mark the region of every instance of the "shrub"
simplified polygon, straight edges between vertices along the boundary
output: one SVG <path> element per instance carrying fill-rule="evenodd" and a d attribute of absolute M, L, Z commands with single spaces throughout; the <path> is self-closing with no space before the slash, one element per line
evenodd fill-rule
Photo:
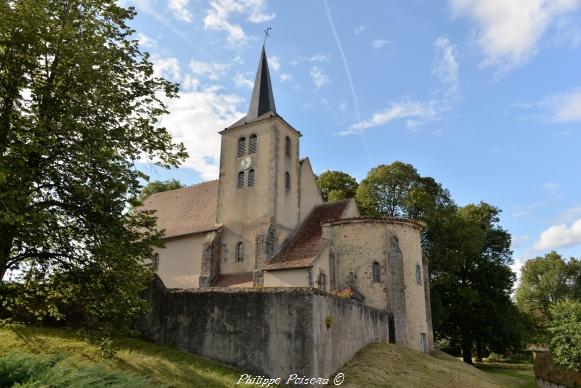
<path fill-rule="evenodd" d="M 555 304 L 552 309 L 552 318 L 548 329 L 550 338 L 549 342 L 551 351 L 553 355 L 553 359 L 559 364 L 570 369 L 581 370 L 581 301 L 565 300 Z"/>

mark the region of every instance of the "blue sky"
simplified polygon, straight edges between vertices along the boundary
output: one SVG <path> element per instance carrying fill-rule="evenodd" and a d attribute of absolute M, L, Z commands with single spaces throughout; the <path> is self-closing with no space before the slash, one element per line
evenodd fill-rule
<path fill-rule="evenodd" d="M 316 174 L 329 169 L 345 171 L 361 181 L 371 167 L 399 160 L 413 164 L 422 175 L 430 175 L 449 189 L 460 205 L 485 201 L 502 208 L 501 225 L 512 234 L 517 270 L 519 262 L 554 249 L 566 256 L 581 257 L 581 0 L 512 0 L 386 1 L 306 0 L 284 1 L 252 0 L 124 0 L 139 11 L 133 25 L 144 50 L 150 52 L 158 74 L 181 84 L 180 99 L 169 102 L 170 114 L 161 121 L 188 149 L 190 157 L 181 169 L 168 171 L 143 162 L 139 166 L 154 179 L 176 178 L 188 185 L 217 177 L 220 138 L 217 132 L 245 115 L 266 26 L 273 28 L 266 47 L 278 113 L 303 133 L 300 156 L 309 156 Z"/>

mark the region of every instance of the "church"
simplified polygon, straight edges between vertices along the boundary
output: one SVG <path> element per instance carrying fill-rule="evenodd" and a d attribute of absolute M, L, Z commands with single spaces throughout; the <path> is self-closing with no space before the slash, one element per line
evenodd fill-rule
<path fill-rule="evenodd" d="M 155 194 L 145 200 L 141 210 L 153 211 L 157 219 L 157 227 L 165 232 L 165 247 L 154 250 L 154 267 L 167 288 L 239 287 L 312 287 L 327 293 L 345 292 L 366 305 L 388 312 L 387 338 L 391 341 L 425 353 L 433 348 L 427 263 L 422 254 L 420 237 L 425 225 L 420 221 L 390 218 L 370 219 L 361 217 L 355 201 L 351 199 L 329 203 L 323 202 L 309 159 L 300 156 L 300 141 L 302 134 L 277 113 L 266 54 L 263 45 L 247 115 L 221 131 L 219 179 L 188 187 Z"/>

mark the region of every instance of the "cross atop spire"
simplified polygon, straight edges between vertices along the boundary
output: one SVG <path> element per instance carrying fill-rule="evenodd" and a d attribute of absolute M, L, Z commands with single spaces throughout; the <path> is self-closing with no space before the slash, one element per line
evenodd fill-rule
<path fill-rule="evenodd" d="M 255 119 L 264 114 L 270 112 L 276 113 L 274 98 L 271 83 L 267 59 L 264 46 L 263 44 L 253 90 L 247 115 L 245 120 L 250 120 Z"/>

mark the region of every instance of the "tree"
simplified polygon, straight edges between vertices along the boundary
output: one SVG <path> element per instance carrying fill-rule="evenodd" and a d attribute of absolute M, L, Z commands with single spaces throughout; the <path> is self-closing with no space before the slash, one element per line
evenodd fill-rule
<path fill-rule="evenodd" d="M 461 347 L 464 361 L 472 364 L 472 353 L 475 346 L 499 352 L 520 346 L 523 325 L 517 309 L 511 302 L 510 294 L 515 277 L 509 266 L 512 262 L 510 247 L 511 236 L 498 225 L 500 210 L 488 204 L 482 202 L 478 205 L 471 204 L 461 208 L 428 231 L 429 235 L 430 245 L 426 253 L 430 259 L 431 283 L 431 294 L 433 302 L 433 316 L 436 335 L 440 338 L 445 338 Z"/>
<path fill-rule="evenodd" d="M 455 207 L 449 193 L 446 189 L 445 189 L 431 177 L 422 177 L 412 165 L 397 161 L 389 165 L 380 165 L 370 170 L 367 176 L 357 188 L 356 199 L 362 213 L 368 216 L 379 216 L 402 217 L 414 219 L 422 219 L 428 222 L 436 216 L 438 212 Z"/>
<path fill-rule="evenodd" d="M 331 202 L 348 198 L 352 198 L 355 196 L 357 185 L 356 179 L 346 173 L 339 171 L 326 171 L 317 177 L 316 181 L 324 201 L 327 202 Z"/>
<path fill-rule="evenodd" d="M 554 360 L 559 364 L 572 369 L 581 370 L 581 301 L 577 300 L 564 300 L 558 302 L 552 306 L 551 310 L 553 318 L 549 325 L 550 341 L 550 348 Z"/>
<path fill-rule="evenodd" d="M 17 0 L 0 3 L 0 265 L 0 286 L 7 271 L 19 276 L 21 290 L 10 301 L 3 294 L 3 304 L 12 308 L 29 308 L 38 317 L 49 315 L 58 316 L 69 302 L 81 303 L 86 313 L 96 317 L 112 317 L 117 308 L 133 313 L 138 307 L 137 290 L 146 284 L 150 272 L 141 263 L 151 255 L 151 246 L 162 245 L 161 235 L 153 230 L 155 223 L 151 214 L 126 212 L 128 202 L 134 204 L 140 188 L 139 180 L 148 178 L 134 168 L 133 161 L 144 156 L 165 167 L 176 166 L 186 157 L 184 145 L 173 143 L 167 129 L 158 126 L 159 116 L 168 112 L 162 100 L 177 96 L 177 85 L 155 76 L 148 54 L 141 53 L 127 21 L 135 16 L 134 10 L 120 7 L 113 0 Z M 45 301 L 36 306 L 30 298 Z"/>
<path fill-rule="evenodd" d="M 521 268 L 521 280 L 516 292 L 516 302 L 519 309 L 531 317 L 541 334 L 553 318 L 551 312 L 552 307 L 558 302 L 570 298 L 576 298 L 581 299 L 581 274 L 579 261 L 573 258 L 566 262 L 556 251 L 551 251 L 543 256 L 528 260 Z"/>
<path fill-rule="evenodd" d="M 141 192 L 138 197 L 138 200 L 141 202 L 150 196 L 156 193 L 183 188 L 184 186 L 179 181 L 175 179 L 164 181 L 154 181 L 150 182 L 142 188 Z"/>

